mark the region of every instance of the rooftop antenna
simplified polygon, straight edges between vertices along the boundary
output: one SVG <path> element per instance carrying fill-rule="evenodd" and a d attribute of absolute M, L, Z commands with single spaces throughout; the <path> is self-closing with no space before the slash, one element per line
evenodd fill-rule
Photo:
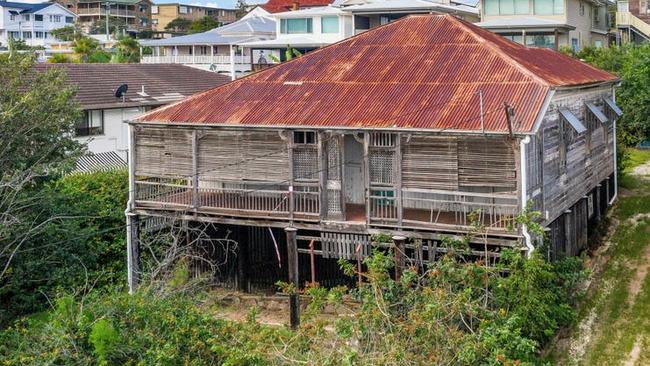
<path fill-rule="evenodd" d="M 125 95 L 128 90 L 128 84 L 122 84 L 116 89 L 115 94 L 114 94 L 116 98 L 122 98 L 122 102 L 126 101 L 125 100 Z"/>

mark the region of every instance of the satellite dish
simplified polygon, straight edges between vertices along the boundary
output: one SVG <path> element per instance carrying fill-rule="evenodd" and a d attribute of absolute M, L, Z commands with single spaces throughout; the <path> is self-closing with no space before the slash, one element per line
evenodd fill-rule
<path fill-rule="evenodd" d="M 115 92 L 115 97 L 118 98 L 123 98 L 125 95 L 128 89 L 128 84 L 123 84 L 119 86 Z"/>

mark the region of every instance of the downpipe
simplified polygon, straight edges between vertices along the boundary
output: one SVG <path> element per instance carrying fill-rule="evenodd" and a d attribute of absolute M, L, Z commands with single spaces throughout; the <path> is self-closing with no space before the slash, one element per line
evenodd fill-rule
<path fill-rule="evenodd" d="M 530 141 L 530 136 L 526 136 L 526 137 L 520 140 L 520 161 L 521 191 L 521 195 L 522 209 L 526 208 L 527 200 L 527 180 L 526 169 L 527 171 L 526 162 L 526 148 Z M 525 224 L 521 225 L 521 231 L 524 238 L 524 242 L 527 248 L 527 257 L 530 258 L 532 254 L 535 249 L 532 243 L 532 239 L 530 233 L 529 233 Z"/>

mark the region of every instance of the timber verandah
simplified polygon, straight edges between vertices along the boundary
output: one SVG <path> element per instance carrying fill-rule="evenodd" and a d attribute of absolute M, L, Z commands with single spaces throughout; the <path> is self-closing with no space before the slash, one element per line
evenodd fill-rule
<path fill-rule="evenodd" d="M 520 235 L 514 219 L 521 212 L 518 139 L 504 135 L 441 135 L 395 132 L 289 129 L 254 129 L 168 125 L 134 124 L 132 130 L 132 187 L 135 199 L 132 213 L 148 216 L 182 215 L 184 219 L 256 227 L 294 227 L 300 230 L 310 230 L 320 243 L 322 252 L 333 257 L 351 257 L 357 244 L 369 245 L 369 234 L 382 233 L 434 240 L 446 235 L 460 235 L 472 231 L 474 218 L 487 228 L 487 242 L 493 246 L 518 246 Z"/>

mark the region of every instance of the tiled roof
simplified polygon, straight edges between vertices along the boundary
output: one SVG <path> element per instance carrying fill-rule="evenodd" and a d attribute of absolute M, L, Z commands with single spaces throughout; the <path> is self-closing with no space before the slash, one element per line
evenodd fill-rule
<path fill-rule="evenodd" d="M 292 10 L 294 3 L 297 3 L 299 8 L 304 8 L 321 6 L 325 6 L 330 4 L 335 0 L 270 0 L 261 6 L 262 8 L 270 13 L 275 13 L 287 11 Z"/>
<path fill-rule="evenodd" d="M 184 97 L 216 87 L 230 81 L 230 77 L 211 72 L 176 64 L 38 64 L 34 66 L 38 72 L 53 68 L 64 68 L 67 74 L 68 83 L 78 87 L 76 98 L 83 108 L 88 109 L 110 108 L 146 105 L 162 105 L 177 101 Z M 124 102 L 114 95 L 116 88 L 122 84 L 128 84 L 129 88 L 126 94 Z M 143 87 L 145 95 L 141 95 Z"/>
<path fill-rule="evenodd" d="M 449 15 L 422 15 L 406 17 L 298 58 L 141 116 L 140 121 L 234 125 L 301 126 L 351 128 L 371 128 L 481 131 L 480 93 L 483 98 L 483 126 L 486 131 L 507 132 L 508 126 L 504 111 L 504 102 L 513 105 L 515 113 L 515 132 L 530 132 L 550 89 L 562 86 L 574 86 L 617 81 L 615 76 L 552 50 L 525 47 Z"/>

